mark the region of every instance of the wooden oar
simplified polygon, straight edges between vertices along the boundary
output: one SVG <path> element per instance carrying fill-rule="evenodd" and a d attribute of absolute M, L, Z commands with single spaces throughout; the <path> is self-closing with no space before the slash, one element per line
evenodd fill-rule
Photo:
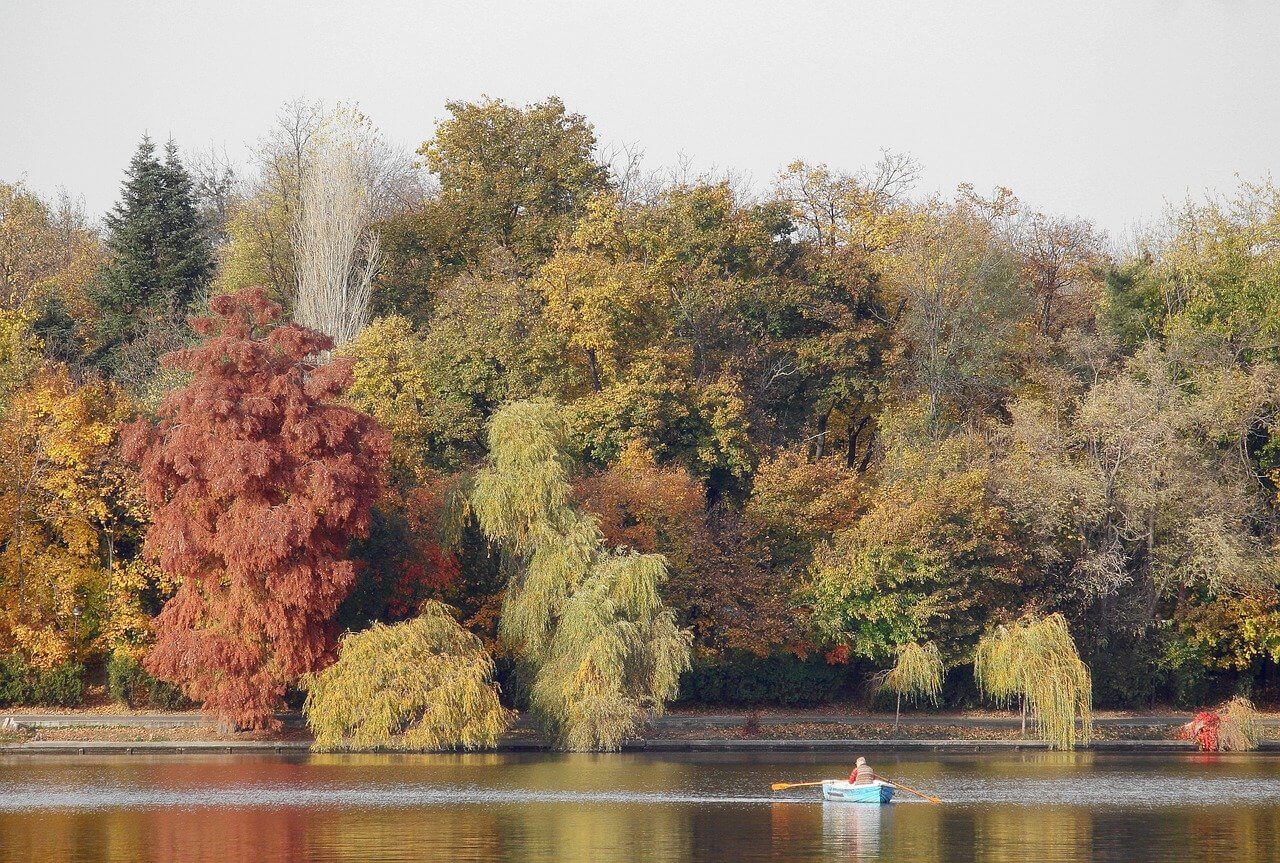
<path fill-rule="evenodd" d="M 937 804 L 941 803 L 939 798 L 924 793 L 881 776 L 876 777 L 882 781 L 894 787 L 915 795 L 929 802 Z M 771 791 L 778 791 L 796 787 L 802 787 L 820 785 L 829 780 L 812 781 L 789 783 L 783 782 L 771 784 Z"/>
<path fill-rule="evenodd" d="M 829 780 L 819 780 L 817 781 L 812 781 L 788 783 L 784 782 L 771 784 L 771 790 L 776 791 L 797 787 L 820 785 Z"/>
<path fill-rule="evenodd" d="M 882 781 L 892 786 L 901 790 L 906 791 L 932 803 L 937 804 L 941 802 L 939 798 L 921 792 L 893 781 L 881 776 L 876 776 Z"/>

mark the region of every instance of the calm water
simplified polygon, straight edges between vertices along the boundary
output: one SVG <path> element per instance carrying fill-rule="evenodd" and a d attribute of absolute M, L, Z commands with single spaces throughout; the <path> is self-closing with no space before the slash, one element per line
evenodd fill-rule
<path fill-rule="evenodd" d="M 943 805 L 903 801 L 883 808 L 820 802 L 812 788 L 770 795 L 770 782 L 840 776 L 848 762 L 822 755 L 734 754 L 703 755 L 619 755 L 15 757 L 0 758 L 0 861 L 187 861 L 279 863 L 298 861 L 544 861 L 598 863 L 621 861 L 1046 861 L 1280 861 L 1280 759 L 1258 756 L 1106 756 L 1051 754 L 940 757 L 878 756 L 872 762 L 884 774 L 943 796 Z"/>

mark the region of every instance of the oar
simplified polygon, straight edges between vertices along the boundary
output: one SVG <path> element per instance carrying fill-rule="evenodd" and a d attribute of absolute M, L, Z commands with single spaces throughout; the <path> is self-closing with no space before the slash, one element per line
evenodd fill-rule
<path fill-rule="evenodd" d="M 882 781 L 892 786 L 901 790 L 906 791 L 932 803 L 937 804 L 941 802 L 939 798 L 921 792 L 893 781 L 881 776 L 876 776 Z"/>
<path fill-rule="evenodd" d="M 817 781 L 812 781 L 788 783 L 784 782 L 771 784 L 771 790 L 776 791 L 797 787 L 820 785 L 829 780 L 819 780 Z"/>
<path fill-rule="evenodd" d="M 932 803 L 936 804 L 941 803 L 940 798 L 925 794 L 912 788 L 905 786 L 881 776 L 876 776 L 882 781 L 892 786 L 901 790 L 906 791 Z M 828 780 L 813 781 L 790 783 L 775 783 L 771 785 L 771 790 L 778 791 L 796 787 L 801 787 L 819 785 Z"/>

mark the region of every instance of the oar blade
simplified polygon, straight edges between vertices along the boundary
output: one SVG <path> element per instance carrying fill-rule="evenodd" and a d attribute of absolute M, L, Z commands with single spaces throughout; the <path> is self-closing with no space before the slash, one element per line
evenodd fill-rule
<path fill-rule="evenodd" d="M 771 790 L 776 791 L 797 787 L 814 786 L 823 784 L 826 780 L 819 780 L 815 781 L 795 782 L 788 783 L 784 782 L 775 783 L 771 785 Z"/>

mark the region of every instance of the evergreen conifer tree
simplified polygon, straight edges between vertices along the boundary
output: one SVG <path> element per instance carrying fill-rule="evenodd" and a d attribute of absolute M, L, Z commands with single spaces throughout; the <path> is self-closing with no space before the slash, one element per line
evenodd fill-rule
<path fill-rule="evenodd" d="M 147 367 L 135 371 L 149 372 L 159 354 L 175 347 L 173 336 L 213 275 L 213 254 L 202 226 L 193 193 L 192 180 L 180 162 L 174 142 L 166 144 L 163 162 L 158 158 L 151 138 L 144 136 L 127 170 L 120 201 L 106 219 L 109 260 L 89 294 L 98 311 L 96 363 L 104 370 L 117 376 L 130 376 L 128 367 L 142 365 Z"/>

